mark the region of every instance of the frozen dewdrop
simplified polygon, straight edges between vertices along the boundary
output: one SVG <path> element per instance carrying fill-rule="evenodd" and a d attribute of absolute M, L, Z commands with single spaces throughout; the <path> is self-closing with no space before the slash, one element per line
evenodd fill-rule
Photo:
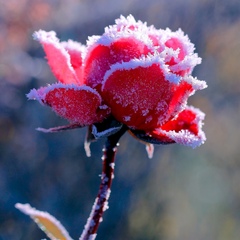
<path fill-rule="evenodd" d="M 117 151 L 117 147 L 115 147 L 112 149 L 114 153 L 115 152 Z"/>
<path fill-rule="evenodd" d="M 115 175 L 113 174 L 112 173 L 111 178 L 114 179 Z"/>
<path fill-rule="evenodd" d="M 103 148 L 102 151 L 105 152 L 106 150 L 106 148 Z"/>
<path fill-rule="evenodd" d="M 115 163 L 110 163 L 109 165 L 113 170 L 115 167 Z"/>
<path fill-rule="evenodd" d="M 101 217 L 99 221 L 99 222 L 103 222 L 103 218 Z"/>
<path fill-rule="evenodd" d="M 104 161 L 105 159 L 104 155 L 103 157 L 102 155 L 101 160 Z"/>
<path fill-rule="evenodd" d="M 107 211 L 105 210 L 109 209 L 109 207 L 108 202 L 105 202 L 103 207 L 103 211 Z"/>
<path fill-rule="evenodd" d="M 120 146 L 120 143 L 117 143 L 116 145 L 117 147 Z"/>

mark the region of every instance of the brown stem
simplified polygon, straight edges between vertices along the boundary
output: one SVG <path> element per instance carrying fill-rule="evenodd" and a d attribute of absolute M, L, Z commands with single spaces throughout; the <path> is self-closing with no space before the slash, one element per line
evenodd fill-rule
<path fill-rule="evenodd" d="M 124 125 L 118 132 L 108 137 L 103 150 L 103 158 L 102 156 L 103 163 L 102 168 L 101 183 L 99 189 L 98 195 L 94 203 L 89 217 L 85 226 L 82 234 L 79 240 L 94 240 L 97 235 L 97 230 L 102 219 L 103 212 L 108 209 L 108 200 L 110 195 L 111 189 L 112 180 L 114 175 L 114 161 L 119 139 L 127 130 L 127 129 Z"/>

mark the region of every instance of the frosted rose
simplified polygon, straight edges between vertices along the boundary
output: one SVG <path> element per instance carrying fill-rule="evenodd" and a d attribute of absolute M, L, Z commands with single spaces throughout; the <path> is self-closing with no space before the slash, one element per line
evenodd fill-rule
<path fill-rule="evenodd" d="M 34 33 L 34 38 L 42 44 L 51 70 L 59 82 L 39 89 L 33 89 L 28 95 L 28 99 L 36 99 L 41 103 L 49 106 L 60 116 L 70 121 L 71 125 L 65 128 L 90 126 L 92 137 L 98 138 L 116 132 L 122 124 L 126 124 L 131 134 L 143 141 L 153 143 L 171 143 L 175 142 L 189 146 L 195 147 L 205 142 L 205 136 L 202 130 L 202 122 L 204 115 L 200 110 L 186 105 L 188 98 L 198 90 L 205 88 L 206 83 L 195 78 L 191 75 L 194 67 L 202 61 L 194 51 L 194 46 L 186 35 L 180 30 L 173 32 L 169 30 L 156 29 L 152 26 L 148 26 L 144 23 L 137 21 L 130 15 L 126 18 L 122 17 L 116 20 L 116 24 L 106 28 L 102 36 L 93 36 L 88 39 L 86 46 L 70 40 L 66 42 L 59 42 L 54 31 L 48 32 L 40 30 Z M 54 130 L 65 129 L 60 127 Z"/>

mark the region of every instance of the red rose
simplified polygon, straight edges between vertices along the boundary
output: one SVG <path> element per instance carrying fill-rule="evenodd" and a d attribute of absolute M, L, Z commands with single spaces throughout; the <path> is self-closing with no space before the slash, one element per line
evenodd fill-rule
<path fill-rule="evenodd" d="M 202 144 L 205 140 L 205 136 L 202 130 L 202 121 L 205 115 L 197 109 L 186 105 L 188 97 L 194 94 L 196 90 L 202 89 L 207 86 L 205 82 L 198 80 L 191 75 L 193 68 L 202 61 L 194 51 L 194 46 L 181 30 L 174 32 L 168 29 L 164 30 L 157 30 L 152 26 L 148 27 L 145 22 L 137 21 L 131 15 L 126 18 L 122 17 L 116 20 L 116 24 L 106 28 L 102 36 L 96 36 L 90 37 L 85 46 L 73 41 L 61 42 L 57 39 L 55 32 L 46 32 L 41 30 L 34 33 L 34 38 L 42 44 L 52 71 L 59 82 L 37 90 L 33 89 L 28 95 L 28 99 L 37 99 L 42 104 L 50 106 L 57 114 L 71 122 L 72 126 L 90 126 L 95 138 L 102 136 L 99 129 L 103 128 L 102 135 L 111 134 L 112 131 L 117 131 L 119 125 L 126 124 L 131 134 L 144 141 L 152 143 L 171 143 L 175 142 L 194 147 Z"/>

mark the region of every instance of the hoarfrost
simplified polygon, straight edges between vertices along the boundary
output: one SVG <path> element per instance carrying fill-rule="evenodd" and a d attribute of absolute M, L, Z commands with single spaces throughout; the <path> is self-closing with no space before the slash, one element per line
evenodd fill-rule
<path fill-rule="evenodd" d="M 131 117 L 129 116 L 124 116 L 123 119 L 126 123 L 127 122 L 131 120 Z"/>
<path fill-rule="evenodd" d="M 115 163 L 110 163 L 109 165 L 113 170 L 115 167 Z"/>
<path fill-rule="evenodd" d="M 96 139 L 104 137 L 107 137 L 117 132 L 121 129 L 122 125 L 115 127 L 110 128 L 105 130 L 101 132 L 98 132 L 98 130 L 96 126 L 94 124 L 92 127 L 92 133 Z"/>
<path fill-rule="evenodd" d="M 49 228 L 46 227 L 48 222 L 49 225 L 54 225 L 55 229 L 56 227 L 57 229 L 62 236 L 64 238 L 67 240 L 72 240 L 65 228 L 62 225 L 56 218 L 49 214 L 49 213 L 37 210 L 29 205 L 30 204 L 22 204 L 18 203 L 14 206 L 18 209 L 25 214 L 31 217 L 38 225 L 47 235 L 50 239 L 54 239 L 55 237 L 55 231 L 51 232 L 51 228 L 47 229 Z M 43 217 L 44 221 L 39 220 Z M 44 224 L 45 222 L 46 226 Z"/>
<path fill-rule="evenodd" d="M 97 235 L 96 232 L 95 234 L 91 234 L 88 239 L 89 240 L 95 240 L 95 239 Z"/>

